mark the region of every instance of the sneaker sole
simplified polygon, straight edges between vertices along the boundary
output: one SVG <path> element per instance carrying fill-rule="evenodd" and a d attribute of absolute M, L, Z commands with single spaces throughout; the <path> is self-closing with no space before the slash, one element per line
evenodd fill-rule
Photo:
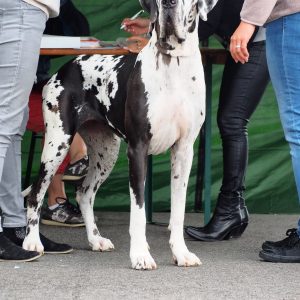
<path fill-rule="evenodd" d="M 73 252 L 74 249 L 72 247 L 71 249 L 64 251 L 51 251 L 47 252 L 49 251 L 44 251 L 45 254 L 68 254 L 72 252 Z"/>
<path fill-rule="evenodd" d="M 64 175 L 62 178 L 63 181 L 78 181 L 83 180 L 86 176 L 87 175 L 81 176 L 76 176 L 68 175 Z"/>
<path fill-rule="evenodd" d="M 55 221 L 49 220 L 41 219 L 41 223 L 45 225 L 57 226 L 66 227 L 84 227 L 85 225 L 84 223 L 76 224 L 71 224 L 63 223 Z"/>
<path fill-rule="evenodd" d="M 283 256 L 279 255 L 271 255 L 263 251 L 260 251 L 259 253 L 259 257 L 269 262 L 273 262 L 278 263 L 276 262 L 285 263 L 300 263 L 300 257 Z"/>
<path fill-rule="evenodd" d="M 43 253 L 40 253 L 40 254 L 34 257 L 28 259 L 18 260 L 14 259 L 12 260 L 8 260 L 0 259 L 0 262 L 21 262 L 19 263 L 24 262 L 29 262 L 33 261 L 37 259 L 43 255 Z"/>

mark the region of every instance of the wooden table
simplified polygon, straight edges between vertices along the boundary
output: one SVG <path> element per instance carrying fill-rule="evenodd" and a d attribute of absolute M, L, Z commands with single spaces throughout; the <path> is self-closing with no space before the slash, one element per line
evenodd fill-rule
<path fill-rule="evenodd" d="M 204 221 L 205 225 L 209 221 L 211 213 L 211 119 L 212 97 L 212 73 L 213 65 L 220 65 L 225 64 L 227 56 L 227 51 L 223 49 L 201 48 L 202 60 L 204 66 L 206 85 L 206 119 L 203 128 L 202 126 L 198 158 L 198 164 L 195 201 L 195 208 L 200 207 L 202 202 L 202 191 L 204 191 L 204 195 L 203 199 L 204 205 Z M 62 56 L 67 55 L 91 55 L 95 54 L 106 55 L 130 55 L 129 51 L 122 48 L 92 48 L 88 49 L 40 49 L 40 55 Z M 150 155 L 148 163 L 148 171 L 146 183 L 145 196 L 146 213 L 147 221 L 151 223 L 152 221 L 152 158 Z"/>

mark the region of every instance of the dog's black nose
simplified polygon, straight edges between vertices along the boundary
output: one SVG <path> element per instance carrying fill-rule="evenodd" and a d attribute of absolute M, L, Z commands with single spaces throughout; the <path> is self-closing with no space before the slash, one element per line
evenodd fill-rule
<path fill-rule="evenodd" d="M 164 8 L 172 8 L 176 6 L 177 4 L 177 0 L 162 0 L 162 4 Z"/>

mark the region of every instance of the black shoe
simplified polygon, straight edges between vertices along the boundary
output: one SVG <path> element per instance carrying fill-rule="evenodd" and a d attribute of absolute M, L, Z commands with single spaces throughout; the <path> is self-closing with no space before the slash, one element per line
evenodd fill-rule
<path fill-rule="evenodd" d="M 51 254 L 65 254 L 69 253 L 73 251 L 72 247 L 66 244 L 62 244 L 54 242 L 50 240 L 40 233 L 41 244 L 42 243 L 44 247 L 44 253 Z M 6 238 L 7 238 L 12 242 L 17 245 L 17 246 L 22 247 L 23 241 L 26 235 L 26 227 L 18 227 L 14 228 L 3 228 L 3 232 Z"/>
<path fill-rule="evenodd" d="M 63 175 L 62 180 L 66 182 L 70 182 L 76 184 L 77 184 L 81 183 L 84 179 L 88 172 L 89 164 L 89 158 L 90 157 L 86 156 L 72 164 L 68 164 Z"/>
<path fill-rule="evenodd" d="M 282 240 L 274 242 L 275 241 L 265 241 L 262 245 L 262 249 L 265 250 L 269 250 L 271 248 L 276 247 L 280 247 L 286 243 L 291 237 L 298 237 L 297 230 L 298 229 L 294 228 L 292 229 L 288 229 L 286 232 L 286 236 L 288 236 L 288 237 Z"/>
<path fill-rule="evenodd" d="M 0 261 L 15 262 L 27 262 L 35 260 L 39 258 L 42 254 L 35 251 L 27 251 L 13 243 L 12 241 L 5 236 L 3 232 L 0 232 Z"/>
<path fill-rule="evenodd" d="M 83 218 L 81 213 L 79 209 L 75 206 L 70 203 L 68 199 L 59 197 L 55 199 L 57 200 L 56 201 L 59 205 L 58 207 L 52 210 L 51 210 L 47 207 L 42 210 L 41 221 L 42 224 L 49 225 L 61 226 L 70 227 L 80 227 L 85 226 Z M 58 201 L 63 199 L 63 202 Z"/>
<path fill-rule="evenodd" d="M 280 241 L 271 243 L 263 244 L 263 250 L 258 254 L 261 258 L 267 261 L 273 262 L 292 263 L 300 263 L 300 238 L 297 233 L 297 229 L 293 229 L 287 232 L 288 237 Z"/>
<path fill-rule="evenodd" d="M 214 214 L 210 221 L 206 226 L 202 227 L 186 227 L 185 232 L 191 237 L 197 240 L 204 241 L 213 241 L 226 240 L 232 238 L 237 238 L 241 236 L 246 228 L 248 224 L 249 215 L 243 198 L 239 195 L 233 196 L 227 196 L 220 193 L 217 204 L 215 209 Z"/>

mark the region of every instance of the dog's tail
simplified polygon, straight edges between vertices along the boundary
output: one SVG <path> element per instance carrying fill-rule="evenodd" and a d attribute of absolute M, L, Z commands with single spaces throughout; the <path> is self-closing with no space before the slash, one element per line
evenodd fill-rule
<path fill-rule="evenodd" d="M 27 196 L 29 196 L 27 195 L 31 192 L 32 188 L 32 185 L 29 186 L 29 187 L 22 191 L 22 193 L 21 193 L 24 198 Z"/>

